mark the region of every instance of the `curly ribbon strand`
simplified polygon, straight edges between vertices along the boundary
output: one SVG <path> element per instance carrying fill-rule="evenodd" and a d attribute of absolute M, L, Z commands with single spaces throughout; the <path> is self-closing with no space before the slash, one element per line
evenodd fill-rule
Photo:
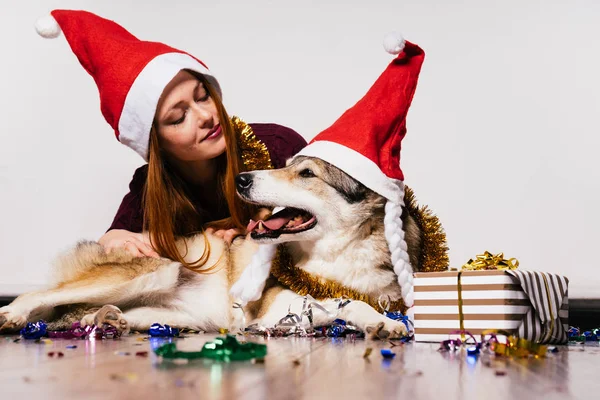
<path fill-rule="evenodd" d="M 600 328 L 597 328 L 590 330 L 582 332 L 578 327 L 571 326 L 568 331 L 568 338 L 569 342 L 575 342 L 580 343 L 596 341 L 600 340 Z"/>
<path fill-rule="evenodd" d="M 47 325 L 42 319 L 37 322 L 35 323 L 28 323 L 20 332 L 24 339 L 39 339 L 45 336 L 50 338 L 65 339 L 85 339 L 89 338 L 100 339 L 115 339 L 120 337 L 121 333 L 111 325 L 105 324 L 101 327 L 97 327 L 96 325 L 89 325 L 82 328 L 79 322 L 75 322 L 69 330 L 61 331 L 53 331 L 47 330 Z"/>
<path fill-rule="evenodd" d="M 500 330 L 487 330 L 482 332 L 481 337 L 481 342 L 487 345 L 496 355 L 512 357 L 527 357 L 531 355 L 535 357 L 545 357 L 549 346 L 533 342 L 526 339 L 520 338 L 506 331 Z M 501 343 L 497 338 L 498 334 L 506 338 L 506 343 Z M 486 336 L 490 336 L 490 338 L 486 340 Z"/>
<path fill-rule="evenodd" d="M 475 337 L 468 331 L 461 330 L 451 332 L 450 335 L 460 334 L 463 339 L 450 339 L 441 341 L 439 351 L 454 351 L 458 350 L 465 345 L 468 345 L 467 351 L 469 355 L 475 355 L 484 350 L 488 350 L 498 356 L 517 357 L 527 357 L 531 356 L 538 357 L 545 357 L 549 346 L 539 344 L 525 339 L 519 338 L 509 332 L 502 330 L 487 330 L 482 332 L 480 341 L 477 341 Z M 505 343 L 502 343 L 497 336 L 505 336 Z M 464 339 L 468 335 L 468 339 Z"/>
<path fill-rule="evenodd" d="M 408 333 L 408 337 L 412 338 L 414 330 L 413 322 L 409 319 L 408 315 L 404 315 L 399 311 L 390 311 L 390 305 L 393 304 L 389 295 L 385 294 L 379 295 L 378 302 L 379 308 L 381 309 L 383 314 L 387 317 L 393 320 L 402 322 L 406 326 Z"/>

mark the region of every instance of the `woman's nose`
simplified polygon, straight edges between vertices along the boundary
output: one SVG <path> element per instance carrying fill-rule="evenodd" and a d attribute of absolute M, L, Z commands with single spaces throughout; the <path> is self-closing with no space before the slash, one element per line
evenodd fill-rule
<path fill-rule="evenodd" d="M 212 110 L 205 106 L 201 104 L 196 103 L 193 109 L 195 114 L 197 118 L 199 127 L 204 127 L 208 125 L 212 126 L 213 125 L 208 123 L 210 122 L 214 123 L 213 118 L 213 114 Z"/>

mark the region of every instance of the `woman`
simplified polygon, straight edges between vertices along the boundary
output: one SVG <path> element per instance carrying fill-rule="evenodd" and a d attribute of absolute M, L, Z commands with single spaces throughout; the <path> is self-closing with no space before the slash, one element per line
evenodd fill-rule
<path fill-rule="evenodd" d="M 125 197 L 109 230 L 99 241 L 108 250 L 123 247 L 136 256 L 161 256 L 176 260 L 191 268 L 203 267 L 208 253 L 192 264 L 184 261 L 175 244 L 175 237 L 200 231 L 209 222 L 216 234 L 229 241 L 235 236 L 245 232 L 245 224 L 260 211 L 256 207 L 243 203 L 235 194 L 234 178 L 238 173 L 250 169 L 280 167 L 307 143 L 291 129 L 272 124 L 254 124 L 250 127 L 236 118 L 231 119 L 222 104 L 219 84 L 203 62 L 186 53 L 160 43 L 140 41 L 116 23 L 84 11 L 54 10 L 50 18 L 38 22 L 37 29 L 43 37 L 56 37 L 62 31 L 81 64 L 94 78 L 100 91 L 101 109 L 107 121 L 114 129 L 118 140 L 140 154 L 148 163 L 136 171 L 130 185 L 130 191 Z"/>

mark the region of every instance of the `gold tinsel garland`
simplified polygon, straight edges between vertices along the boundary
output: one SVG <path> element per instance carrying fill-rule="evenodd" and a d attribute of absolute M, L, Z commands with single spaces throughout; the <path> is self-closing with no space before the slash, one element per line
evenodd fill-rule
<path fill-rule="evenodd" d="M 316 299 L 337 298 L 349 298 L 366 302 L 376 309 L 380 309 L 378 300 L 333 281 L 316 277 L 292 265 L 292 260 L 284 245 L 280 245 L 272 265 L 271 274 L 283 285 L 301 295 L 309 294 Z M 445 234 L 438 218 L 430 212 L 427 206 L 418 206 L 412 190 L 406 186 L 405 191 L 405 204 L 408 211 L 416 220 L 422 232 L 421 253 L 419 264 L 419 272 L 430 272 L 447 270 L 449 263 Z M 231 121 L 238 138 L 243 163 L 249 171 L 273 168 L 268 149 L 254 134 L 251 127 L 239 118 L 234 116 Z M 390 311 L 400 311 L 404 313 L 406 309 L 403 300 L 400 299 L 391 303 L 389 307 Z"/>
<path fill-rule="evenodd" d="M 421 229 L 422 234 L 421 251 L 418 272 L 425 272 L 446 271 L 449 266 L 448 248 L 446 242 L 446 236 L 442 226 L 438 218 L 429 210 L 427 206 L 417 206 L 413 190 L 406 186 L 405 189 L 405 205 L 409 213 L 416 219 L 417 223 Z"/>
<path fill-rule="evenodd" d="M 238 138 L 238 142 L 241 154 L 242 160 L 248 171 L 269 169 L 273 168 L 269 152 L 265 144 L 260 141 L 255 135 L 251 127 L 239 118 L 237 116 L 233 116 L 230 120 Z"/>
<path fill-rule="evenodd" d="M 320 300 L 324 299 L 347 298 L 366 302 L 374 308 L 380 310 L 378 299 L 374 299 L 367 295 L 328 279 L 318 278 L 292 265 L 292 260 L 291 256 L 284 245 L 279 245 L 276 256 L 272 264 L 271 273 L 279 282 L 293 291 L 303 296 L 309 294 L 314 298 Z M 403 300 L 400 299 L 391 303 L 389 307 L 390 311 L 400 311 L 404 313 L 406 310 Z"/>

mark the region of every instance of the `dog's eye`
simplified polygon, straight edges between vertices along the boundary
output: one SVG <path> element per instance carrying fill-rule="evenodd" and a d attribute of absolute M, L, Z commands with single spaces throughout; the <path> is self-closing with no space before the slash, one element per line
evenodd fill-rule
<path fill-rule="evenodd" d="M 309 178 L 317 176 L 313 173 L 313 171 L 307 168 L 300 171 L 299 175 L 304 178 Z"/>

